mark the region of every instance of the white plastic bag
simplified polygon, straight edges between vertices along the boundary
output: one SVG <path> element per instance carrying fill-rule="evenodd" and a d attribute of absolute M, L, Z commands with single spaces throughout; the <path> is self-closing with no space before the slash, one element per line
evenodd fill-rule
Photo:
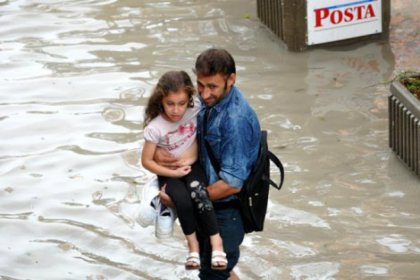
<path fill-rule="evenodd" d="M 142 227 L 146 227 L 152 225 L 154 225 L 158 214 L 159 207 L 158 207 L 160 203 L 159 198 L 159 189 L 157 176 L 154 176 L 142 187 L 139 199 L 140 199 L 140 206 L 138 215 L 136 220 Z"/>

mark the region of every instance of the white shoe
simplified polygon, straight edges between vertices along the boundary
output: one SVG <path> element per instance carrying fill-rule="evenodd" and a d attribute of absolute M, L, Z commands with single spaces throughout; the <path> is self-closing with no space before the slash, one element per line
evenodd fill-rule
<path fill-rule="evenodd" d="M 140 203 L 140 204 L 139 212 L 136 218 L 137 223 L 143 227 L 147 227 L 155 224 L 158 214 L 156 207 L 160 204 L 159 197 L 160 196 L 155 196 L 149 203 L 145 202 L 146 203 Z"/>
<path fill-rule="evenodd" d="M 160 239 L 162 239 L 172 237 L 173 233 L 174 223 L 176 219 L 176 214 L 174 210 L 170 207 L 167 207 L 159 203 L 160 207 L 157 209 L 159 209 L 159 213 L 156 220 L 155 233 L 156 237 Z"/>
<path fill-rule="evenodd" d="M 141 225 L 142 227 L 146 227 L 155 224 L 160 206 L 159 193 L 159 189 L 157 177 L 156 177 L 143 186 L 142 192 L 140 198 L 140 205 L 139 212 L 136 219 L 137 223 Z"/>

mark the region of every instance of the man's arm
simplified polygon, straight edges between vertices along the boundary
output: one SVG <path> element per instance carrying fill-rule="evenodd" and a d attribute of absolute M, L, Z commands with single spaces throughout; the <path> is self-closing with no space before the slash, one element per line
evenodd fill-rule
<path fill-rule="evenodd" d="M 224 197 L 230 195 L 239 193 L 252 168 L 254 159 L 257 157 L 260 137 L 260 129 L 258 121 L 253 122 L 252 119 L 242 116 L 229 115 L 222 124 L 221 131 L 221 143 L 223 143 L 219 152 L 220 154 L 220 170 L 218 173 L 219 178 L 225 183 L 217 186 L 221 188 L 220 192 L 216 190 L 214 194 L 217 197 Z"/>
<path fill-rule="evenodd" d="M 184 166 L 176 168 L 170 168 L 161 165 L 156 162 L 153 158 L 157 147 L 155 143 L 145 141 L 147 142 L 144 143 L 141 160 L 143 167 L 152 172 L 158 175 L 162 176 L 171 177 L 175 177 L 175 178 L 184 176 L 188 174 L 191 170 L 191 166 Z"/>
<path fill-rule="evenodd" d="M 224 198 L 226 197 L 240 192 L 240 189 L 231 186 L 224 181 L 223 180 L 219 180 L 214 183 L 208 186 L 207 189 L 210 200 L 214 201 L 220 199 Z"/>
<path fill-rule="evenodd" d="M 170 153 L 166 150 L 162 148 L 156 147 L 153 157 L 153 159 L 157 164 L 170 168 L 175 168 L 180 166 L 178 158 L 175 157 Z"/>

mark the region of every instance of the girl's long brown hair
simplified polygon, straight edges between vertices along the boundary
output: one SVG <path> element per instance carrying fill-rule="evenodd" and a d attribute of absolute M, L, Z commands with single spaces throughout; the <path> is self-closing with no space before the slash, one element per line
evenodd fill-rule
<path fill-rule="evenodd" d="M 145 127 L 156 117 L 163 112 L 162 99 L 170 93 L 168 92 L 178 92 L 179 90 L 183 90 L 187 93 L 189 100 L 188 108 L 194 106 L 193 96 L 195 93 L 195 89 L 189 76 L 185 71 L 168 71 L 162 75 L 152 93 L 148 101 L 147 106 L 145 110 L 144 127 Z"/>

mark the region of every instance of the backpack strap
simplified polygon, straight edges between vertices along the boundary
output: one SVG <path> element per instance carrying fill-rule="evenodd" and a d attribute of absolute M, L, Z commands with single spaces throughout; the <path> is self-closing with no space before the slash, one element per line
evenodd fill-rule
<path fill-rule="evenodd" d="M 210 159 L 211 163 L 213 167 L 216 172 L 217 176 L 220 171 L 220 167 L 219 163 L 216 159 L 214 155 L 213 151 L 209 144 L 207 140 L 205 138 L 205 143 L 206 149 Z"/>
<path fill-rule="evenodd" d="M 209 115 L 210 109 L 211 108 L 206 108 L 205 111 L 204 122 L 203 126 L 204 130 L 203 132 L 204 137 L 203 137 L 205 144 L 206 149 L 210 159 L 212 165 L 217 174 L 217 176 L 220 171 L 220 167 L 219 163 L 215 157 L 213 151 L 206 138 L 207 134 L 207 123 Z"/>
<path fill-rule="evenodd" d="M 270 185 L 271 185 L 277 189 L 280 190 L 283 184 L 284 180 L 284 168 L 281 162 L 275 154 L 274 154 L 270 151 L 268 151 L 268 156 L 270 160 L 271 161 L 277 166 L 280 172 L 280 181 L 278 185 L 273 181 L 270 178 L 269 181 Z"/>

